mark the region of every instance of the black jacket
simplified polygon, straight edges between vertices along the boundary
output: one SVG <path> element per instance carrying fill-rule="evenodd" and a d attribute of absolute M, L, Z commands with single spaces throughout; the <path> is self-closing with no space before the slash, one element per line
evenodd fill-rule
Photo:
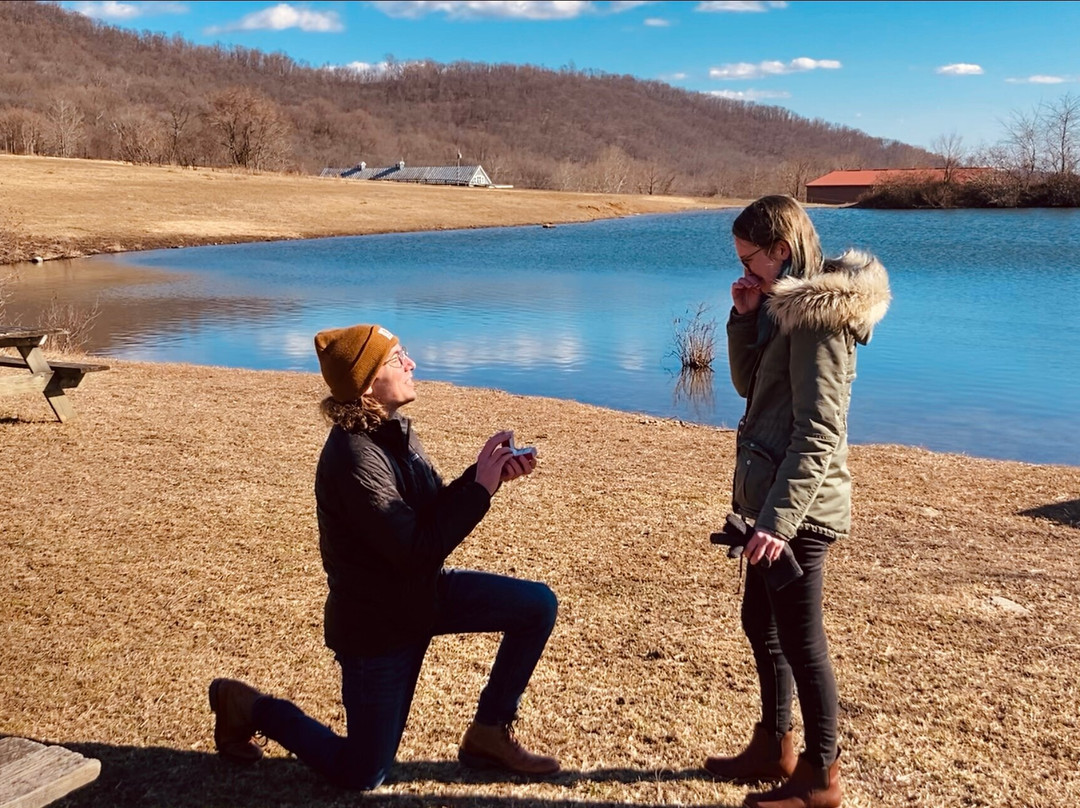
<path fill-rule="evenodd" d="M 321 554 L 329 588 L 325 609 L 325 642 L 335 652 L 352 655 L 379 654 L 430 634 L 438 607 L 437 581 L 445 559 L 482 519 L 490 505 L 490 494 L 475 479 L 475 465 L 447 486 L 430 463 L 408 420 L 394 417 L 370 433 L 350 433 L 335 425 L 330 431 L 317 466 L 315 487 Z"/>

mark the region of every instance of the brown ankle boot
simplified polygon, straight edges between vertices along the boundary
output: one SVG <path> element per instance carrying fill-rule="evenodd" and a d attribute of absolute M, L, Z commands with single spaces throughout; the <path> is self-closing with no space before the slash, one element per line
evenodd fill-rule
<path fill-rule="evenodd" d="M 262 749 L 251 740 L 257 731 L 253 719 L 253 708 L 256 700 L 264 695 L 243 682 L 219 678 L 212 681 L 209 690 L 210 709 L 216 714 L 214 737 L 216 748 L 221 755 L 238 762 L 253 763 L 263 756 Z"/>
<path fill-rule="evenodd" d="M 746 749 L 734 757 L 708 757 L 704 767 L 717 779 L 729 782 L 765 782 L 782 780 L 791 776 L 796 767 L 797 759 L 790 730 L 779 739 L 759 723 L 755 727 L 752 738 Z"/>
<path fill-rule="evenodd" d="M 840 776 L 840 767 L 839 756 L 828 768 L 815 768 L 800 755 L 794 772 L 785 784 L 768 792 L 748 794 L 744 802 L 744 808 L 840 808 L 843 792 Z"/>
<path fill-rule="evenodd" d="M 559 771 L 560 766 L 555 758 L 533 754 L 524 749 L 514 736 L 511 725 L 485 725 L 474 721 L 467 729 L 462 739 L 458 754 L 459 761 L 464 765 L 476 768 L 498 768 L 525 775 L 547 775 Z"/>

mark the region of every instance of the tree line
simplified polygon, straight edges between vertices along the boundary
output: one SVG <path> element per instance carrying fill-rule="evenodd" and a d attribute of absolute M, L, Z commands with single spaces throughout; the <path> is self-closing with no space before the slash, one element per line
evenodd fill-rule
<path fill-rule="evenodd" d="M 941 179 L 885 182 L 859 201 L 861 206 L 883 208 L 943 207 L 1080 207 L 1080 96 L 1066 92 L 1059 98 L 1042 102 L 1029 111 L 1015 110 L 1002 123 L 1002 133 L 997 143 L 972 150 L 965 148 L 962 137 L 954 134 L 940 136 L 932 145 L 938 155 L 939 167 L 943 169 Z M 987 169 L 976 173 L 959 171 L 966 165 Z"/>
<path fill-rule="evenodd" d="M 803 195 L 805 181 L 834 168 L 927 166 L 935 159 L 928 151 L 819 120 L 808 120 L 786 110 L 688 92 L 663 83 L 592 71 L 468 63 L 394 62 L 381 72 L 311 67 L 283 55 L 238 47 L 200 46 L 159 33 L 123 31 L 43 2 L 4 2 L 0 12 L 0 150 L 13 153 L 315 173 L 325 166 L 414 164 L 480 163 L 497 182 L 536 188 L 639 193 L 752 196 L 771 191 Z"/>

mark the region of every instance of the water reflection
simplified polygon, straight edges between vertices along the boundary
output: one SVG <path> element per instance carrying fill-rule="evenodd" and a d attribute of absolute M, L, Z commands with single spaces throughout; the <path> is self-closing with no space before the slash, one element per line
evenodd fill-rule
<path fill-rule="evenodd" d="M 67 260 L 39 265 L 19 264 L 0 276 L 0 280 L 14 291 L 5 304 L 5 320 L 36 325 L 48 309 L 58 303 L 86 312 L 96 310 L 96 317 L 84 347 L 87 352 L 143 359 L 159 358 L 162 345 L 180 342 L 200 329 L 224 329 L 244 327 L 253 321 L 265 321 L 289 316 L 299 308 L 296 301 L 249 294 L 249 290 L 216 289 L 201 276 L 107 261 Z M 268 350 L 284 350 L 280 335 L 264 342 Z M 232 356 L 220 356 L 214 364 L 229 364 Z M 305 351 L 311 351 L 311 336 L 306 336 Z"/>
<path fill-rule="evenodd" d="M 673 390 L 673 403 L 677 409 L 682 405 L 686 405 L 695 416 L 697 420 L 710 421 L 715 411 L 714 374 L 712 368 L 697 368 L 683 367 L 678 375 Z"/>
<path fill-rule="evenodd" d="M 582 367 L 586 352 L 580 335 L 567 331 L 560 333 L 506 333 L 500 328 L 494 328 L 488 333 L 478 334 L 468 338 L 457 337 L 426 345 L 422 354 L 427 361 L 439 367 L 458 372 L 501 366 L 512 367 L 522 370 L 533 370 L 543 366 L 551 366 L 568 370 Z"/>

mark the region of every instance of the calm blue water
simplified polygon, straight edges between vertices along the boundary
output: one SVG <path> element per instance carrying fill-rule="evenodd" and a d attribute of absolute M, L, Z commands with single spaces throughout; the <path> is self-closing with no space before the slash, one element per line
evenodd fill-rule
<path fill-rule="evenodd" d="M 730 303 L 727 289 L 739 270 L 728 235 L 735 210 L 605 221 L 586 224 L 357 237 L 156 251 L 80 261 L 49 291 L 61 300 L 98 298 L 103 311 L 90 347 L 95 353 L 148 360 L 317 371 L 311 336 L 320 328 L 379 321 L 400 335 L 419 365 L 418 377 L 575 400 L 621 409 L 731 426 L 743 409 L 727 378 L 723 325 Z M 875 251 L 890 272 L 895 302 L 868 347 L 860 350 L 850 423 L 852 442 L 891 442 L 990 457 L 1080 465 L 1080 211 L 878 211 L 816 209 L 810 212 L 829 254 L 857 245 Z M 706 303 L 718 324 L 718 370 L 704 394 L 691 398 L 679 391 L 672 320 Z M 135 284 L 115 282 L 116 263 L 174 270 Z"/>

